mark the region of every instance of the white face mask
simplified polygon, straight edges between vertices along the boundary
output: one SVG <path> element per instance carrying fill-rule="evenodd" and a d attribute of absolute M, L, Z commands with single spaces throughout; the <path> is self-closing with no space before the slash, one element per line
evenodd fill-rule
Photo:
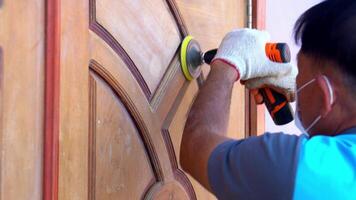
<path fill-rule="evenodd" d="M 305 128 L 300 118 L 298 102 L 298 95 L 301 91 L 303 89 L 312 83 L 316 81 L 316 79 L 314 79 L 301 86 L 298 90 L 297 88 L 296 97 L 296 101 L 295 120 L 295 125 L 299 128 L 302 133 L 306 134 L 319 122 L 322 117 L 321 115 L 317 116 L 313 122 L 308 126 Z M 333 104 L 334 100 L 334 93 L 331 85 L 329 79 L 325 76 L 323 75 L 322 77 L 325 81 L 327 84 L 330 96 L 330 106 Z"/>

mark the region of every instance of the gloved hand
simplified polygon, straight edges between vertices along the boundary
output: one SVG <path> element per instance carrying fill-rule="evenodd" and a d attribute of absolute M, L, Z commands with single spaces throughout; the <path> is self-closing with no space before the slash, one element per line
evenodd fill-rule
<path fill-rule="evenodd" d="M 271 87 L 283 94 L 291 101 L 294 101 L 296 82 L 296 77 L 298 73 L 298 69 L 290 64 L 289 63 L 285 64 L 277 63 L 270 61 L 266 55 L 265 48 L 266 43 L 270 40 L 270 36 L 267 32 L 250 29 L 237 29 L 227 34 L 223 40 L 213 61 L 221 60 L 234 67 L 239 72 L 240 78 L 245 84 L 247 88 L 252 89 L 266 87 Z"/>

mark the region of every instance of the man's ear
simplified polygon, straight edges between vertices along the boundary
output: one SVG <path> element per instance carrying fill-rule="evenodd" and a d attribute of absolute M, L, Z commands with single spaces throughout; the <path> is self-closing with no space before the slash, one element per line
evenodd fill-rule
<path fill-rule="evenodd" d="M 323 75 L 321 75 L 317 77 L 317 83 L 320 88 L 322 92 L 322 100 L 323 104 L 321 112 L 321 116 L 324 117 L 331 111 L 333 103 L 335 102 L 335 93 L 332 85 L 331 84 L 331 83 L 327 77 Z"/>

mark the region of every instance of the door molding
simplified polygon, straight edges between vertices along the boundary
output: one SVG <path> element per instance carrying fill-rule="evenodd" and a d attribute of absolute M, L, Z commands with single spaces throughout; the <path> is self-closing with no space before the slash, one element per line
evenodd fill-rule
<path fill-rule="evenodd" d="M 46 0 L 45 21 L 46 30 L 45 35 L 45 94 L 44 133 L 44 149 L 43 172 L 43 200 L 58 200 L 58 191 L 59 143 L 59 117 L 60 83 L 60 0 Z"/>
<path fill-rule="evenodd" d="M 250 99 L 246 102 L 248 105 L 246 111 L 248 113 L 249 117 L 247 121 L 248 125 L 246 126 L 248 129 L 248 136 L 256 136 L 265 132 L 265 109 L 264 105 L 256 105 L 254 98 L 250 93 L 248 99 Z M 265 29 L 266 11 L 266 0 L 252 0 L 252 27 L 257 29 L 261 29 L 261 30 Z"/>

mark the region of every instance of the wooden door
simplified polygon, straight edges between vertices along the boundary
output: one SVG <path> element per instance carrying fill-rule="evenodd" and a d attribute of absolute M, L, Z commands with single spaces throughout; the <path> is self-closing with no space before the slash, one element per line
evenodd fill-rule
<path fill-rule="evenodd" d="M 179 167 L 180 142 L 187 114 L 201 83 L 208 74 L 209 66 L 205 66 L 200 81 L 186 82 L 181 71 L 179 60 L 179 50 L 181 42 L 186 35 L 191 34 L 198 40 L 204 50 L 216 48 L 223 37 L 231 29 L 245 26 L 246 5 L 244 0 L 53 0 L 36 0 L 28 1 L 0 0 L 0 196 L 0 200 L 15 199 L 104 199 L 215 199 Z M 245 124 L 249 124 L 246 111 L 245 89 L 237 83 L 233 95 L 229 131 L 231 138 L 245 138 Z"/>
<path fill-rule="evenodd" d="M 208 0 L 100 0 L 62 0 L 60 6 L 60 89 L 59 186 L 58 194 L 60 199 L 206 199 L 213 198 L 210 194 L 180 169 L 178 162 L 181 136 L 189 109 L 199 88 L 198 81 L 187 82 L 182 75 L 179 60 L 179 50 L 182 39 L 189 33 L 199 41 L 204 50 L 217 47 L 225 33 L 234 28 L 244 26 L 246 5 L 243 0 L 226 0 L 222 1 Z M 240 138 L 245 136 L 245 89 L 237 85 L 234 90 L 230 129 L 230 136 Z M 204 65 L 204 76 L 208 73 L 209 67 Z"/>

